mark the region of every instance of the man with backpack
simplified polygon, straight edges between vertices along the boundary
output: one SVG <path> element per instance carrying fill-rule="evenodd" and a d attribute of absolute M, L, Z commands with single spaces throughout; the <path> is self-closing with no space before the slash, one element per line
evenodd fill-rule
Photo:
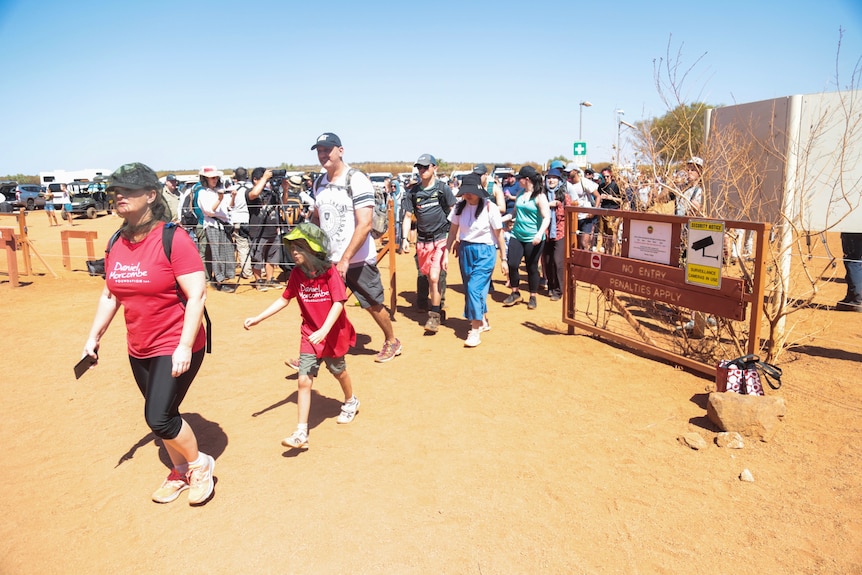
<path fill-rule="evenodd" d="M 271 287 L 279 288 L 279 284 L 275 279 L 275 267 L 282 264 L 282 244 L 278 229 L 281 222 L 280 212 L 282 201 L 280 189 L 275 189 L 269 184 L 273 174 L 271 169 L 257 167 L 252 172 L 252 188 L 245 194 L 249 213 L 249 232 L 251 240 L 252 270 L 255 280 L 255 287 L 260 291 L 266 291 Z"/>
<path fill-rule="evenodd" d="M 448 215 L 456 200 L 450 188 L 436 177 L 437 165 L 436 158 L 429 154 L 422 154 L 414 165 L 419 174 L 419 182 L 409 189 L 402 200 L 402 210 L 404 214 L 403 229 L 409 229 L 411 217 L 415 215 L 417 226 L 416 258 L 419 274 L 417 281 L 417 307 L 422 307 L 430 299 L 428 318 L 424 328 L 426 332 L 437 332 L 442 319 L 442 295 L 445 288 L 445 273 L 442 269 L 443 259 L 447 257 L 446 243 L 450 226 Z M 422 288 L 423 278 L 426 278 L 428 289 L 423 292 Z"/>
<path fill-rule="evenodd" d="M 248 171 L 243 167 L 238 167 L 234 172 L 234 184 L 230 190 L 231 197 L 228 207 L 230 222 L 233 227 L 233 240 L 236 250 L 237 257 L 241 268 L 240 272 L 243 279 L 249 279 L 252 275 L 252 263 L 250 257 L 250 242 L 248 198 L 248 193 L 252 187 L 248 181 Z"/>
<path fill-rule="evenodd" d="M 180 225 L 187 231 L 194 241 L 198 249 L 199 254 L 204 264 L 205 275 L 208 282 L 212 279 L 212 270 L 210 258 L 208 252 L 208 242 L 203 223 L 203 213 L 198 204 L 198 195 L 202 187 L 199 182 L 192 185 L 187 185 L 186 189 L 181 193 L 178 203 L 180 213 L 179 218 Z"/>
<path fill-rule="evenodd" d="M 383 284 L 376 263 L 377 252 L 374 240 L 371 236 L 372 222 L 375 205 L 375 192 L 370 179 L 363 173 L 350 167 L 343 159 L 344 149 L 338 136 L 333 133 L 322 133 L 310 150 L 316 150 L 319 162 L 326 172 L 318 177 L 313 186 L 314 204 L 312 215 L 313 222 L 321 227 L 330 240 L 330 259 L 363 308 L 367 310 L 383 332 L 385 342 L 374 360 L 381 363 L 389 361 L 402 352 L 402 345 L 395 335 L 389 314 L 384 304 Z"/>

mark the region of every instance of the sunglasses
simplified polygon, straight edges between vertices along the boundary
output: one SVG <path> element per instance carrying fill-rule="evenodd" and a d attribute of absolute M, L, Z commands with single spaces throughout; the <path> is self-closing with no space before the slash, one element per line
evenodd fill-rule
<path fill-rule="evenodd" d="M 421 172 L 422 171 L 428 170 L 431 166 L 429 164 L 428 166 L 422 165 L 416 165 L 417 170 Z"/>

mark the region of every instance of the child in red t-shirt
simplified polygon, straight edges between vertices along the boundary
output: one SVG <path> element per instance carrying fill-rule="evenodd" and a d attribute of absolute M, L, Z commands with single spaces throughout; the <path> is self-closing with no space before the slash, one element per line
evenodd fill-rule
<path fill-rule="evenodd" d="M 355 344 L 356 334 L 344 311 L 344 303 L 347 298 L 345 283 L 328 257 L 328 238 L 320 228 L 310 223 L 301 223 L 284 237 L 295 264 L 283 294 L 260 314 L 244 320 L 244 328 L 248 329 L 287 307 L 291 299 L 297 298 L 302 318 L 297 404 L 298 412 L 298 430 L 281 442 L 285 447 L 308 449 L 308 421 L 313 381 L 317 374 L 321 363 L 325 362 L 328 370 L 335 376 L 342 388 L 345 398 L 337 423 L 350 423 L 358 411 L 360 403 L 353 393 L 351 378 L 346 370 L 345 353 Z"/>

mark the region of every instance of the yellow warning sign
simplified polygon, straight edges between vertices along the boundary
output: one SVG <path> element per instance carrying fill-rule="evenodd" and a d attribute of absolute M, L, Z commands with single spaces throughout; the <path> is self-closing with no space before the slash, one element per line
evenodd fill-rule
<path fill-rule="evenodd" d="M 714 267 L 695 264 L 688 264 L 686 267 L 686 283 L 701 285 L 707 287 L 719 288 L 721 281 L 721 269 Z"/>

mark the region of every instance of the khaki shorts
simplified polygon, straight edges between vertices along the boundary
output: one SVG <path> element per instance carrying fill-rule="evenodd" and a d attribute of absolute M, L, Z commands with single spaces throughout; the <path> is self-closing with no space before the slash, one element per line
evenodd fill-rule
<path fill-rule="evenodd" d="M 325 362 L 327 368 L 332 374 L 337 376 L 346 370 L 346 361 L 344 356 L 335 358 L 329 357 L 318 358 L 313 354 L 305 353 L 301 353 L 299 359 L 299 366 L 298 373 L 301 375 L 307 375 L 315 378 L 318 374 L 320 365 Z"/>

